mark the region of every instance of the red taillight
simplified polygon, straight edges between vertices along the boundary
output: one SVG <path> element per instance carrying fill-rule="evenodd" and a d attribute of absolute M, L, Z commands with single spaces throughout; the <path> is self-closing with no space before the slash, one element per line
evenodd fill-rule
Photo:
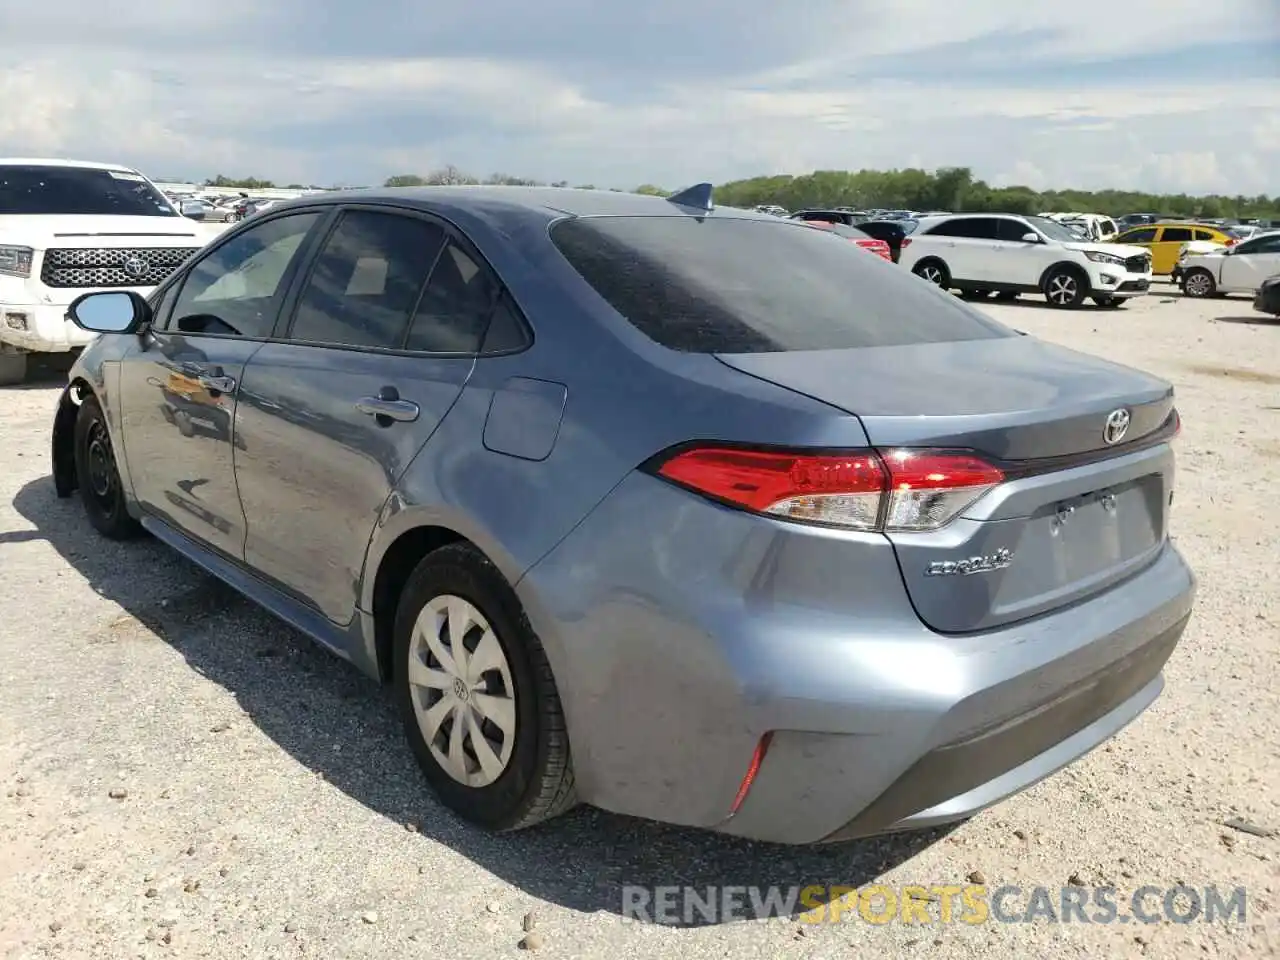
<path fill-rule="evenodd" d="M 1229 247 L 1234 245 L 1239 242 L 1238 238 L 1233 237 L 1226 240 L 1224 246 Z"/>
<path fill-rule="evenodd" d="M 694 491 L 740 508 L 782 519 L 860 530 L 932 530 L 944 525 L 1005 478 L 1001 470 L 966 452 L 902 450 L 886 451 L 854 450 L 838 454 L 813 454 L 797 451 L 752 450 L 702 445 L 676 454 L 658 467 L 658 475 Z"/>
<path fill-rule="evenodd" d="M 891 251 L 887 242 L 877 239 L 857 239 L 855 242 L 861 247 L 885 259 L 891 259 Z"/>

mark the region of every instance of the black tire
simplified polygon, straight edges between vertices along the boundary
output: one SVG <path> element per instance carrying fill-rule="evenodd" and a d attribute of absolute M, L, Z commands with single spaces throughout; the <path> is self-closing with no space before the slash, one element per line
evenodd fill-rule
<path fill-rule="evenodd" d="M 1184 273 L 1181 279 L 1181 286 L 1184 296 L 1199 299 L 1214 297 L 1217 293 L 1216 282 L 1211 272 L 1202 268 L 1192 268 Z"/>
<path fill-rule="evenodd" d="M 0 386 L 20 385 L 25 381 L 28 367 L 28 355 L 24 352 L 8 352 L 0 344 Z"/>
<path fill-rule="evenodd" d="M 577 802 L 568 734 L 556 684 L 543 647 L 513 590 L 492 562 L 470 544 L 451 544 L 427 555 L 410 576 L 397 610 L 394 632 L 394 689 L 409 744 L 422 771 L 443 804 L 465 820 L 491 831 L 510 831 L 530 827 L 570 810 Z M 432 600 L 444 596 L 461 597 L 477 609 L 489 624 L 505 656 L 513 684 L 515 722 L 514 745 L 505 770 L 488 786 L 472 787 L 458 781 L 436 760 L 423 734 L 414 708 L 417 694 L 408 679 L 414 629 L 419 614 Z"/>
<path fill-rule="evenodd" d="M 1074 309 L 1079 307 L 1089 295 L 1089 285 L 1085 276 L 1078 270 L 1062 267 L 1054 270 L 1047 275 L 1044 282 L 1043 292 L 1051 307 L 1062 309 Z"/>
<path fill-rule="evenodd" d="M 1020 294 L 1018 291 L 997 291 L 995 299 L 999 302 L 1014 302 L 1019 298 Z"/>
<path fill-rule="evenodd" d="M 914 274 L 944 290 L 950 290 L 951 276 L 946 264 L 935 258 L 926 258 L 915 264 L 912 270 Z"/>
<path fill-rule="evenodd" d="M 74 434 L 74 460 L 80 496 L 90 522 L 99 533 L 112 540 L 127 540 L 137 538 L 143 531 L 141 525 L 128 514 L 123 486 L 116 462 L 113 444 L 105 416 L 96 398 L 88 396 L 81 404 L 76 420 Z"/>

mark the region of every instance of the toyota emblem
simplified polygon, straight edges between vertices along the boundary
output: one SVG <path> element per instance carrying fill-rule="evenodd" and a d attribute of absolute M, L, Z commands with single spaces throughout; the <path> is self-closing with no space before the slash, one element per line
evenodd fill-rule
<path fill-rule="evenodd" d="M 131 256 L 124 262 L 123 267 L 125 273 L 134 278 L 140 279 L 145 276 L 148 271 L 150 266 L 148 262 L 140 257 L 136 256 Z"/>
<path fill-rule="evenodd" d="M 1104 427 L 1104 440 L 1106 444 L 1113 445 L 1120 442 L 1125 436 L 1130 424 L 1131 416 L 1128 410 L 1122 408 L 1113 411 L 1107 416 Z"/>

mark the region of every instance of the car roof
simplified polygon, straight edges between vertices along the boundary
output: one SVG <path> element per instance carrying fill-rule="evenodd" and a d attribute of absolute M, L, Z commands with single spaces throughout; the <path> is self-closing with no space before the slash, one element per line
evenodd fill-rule
<path fill-rule="evenodd" d="M 683 207 L 660 197 L 622 192 L 573 188 L 457 185 L 442 186 L 382 188 L 336 191 L 302 197 L 288 203 L 380 202 L 421 208 L 437 212 L 523 214 L 555 219 L 563 217 L 620 216 L 634 217 L 687 215 L 712 218 L 749 219 L 777 222 L 779 218 L 754 210 L 718 206 L 710 211 Z"/>
<path fill-rule="evenodd" d="M 136 173 L 135 169 L 119 164 L 59 158 L 0 157 L 0 166 L 38 166 L 61 167 L 117 171 L 122 172 Z"/>

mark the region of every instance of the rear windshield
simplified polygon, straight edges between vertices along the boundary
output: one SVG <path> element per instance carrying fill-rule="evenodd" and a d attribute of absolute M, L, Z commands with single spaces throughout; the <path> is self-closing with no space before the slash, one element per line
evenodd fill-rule
<path fill-rule="evenodd" d="M 1013 331 L 905 270 L 837 236 L 790 221 L 682 217 L 588 217 L 558 221 L 550 231 L 554 244 L 585 280 L 629 322 L 655 342 L 672 350 L 702 353 L 750 353 L 819 350 L 961 341 L 1015 336 Z"/>
<path fill-rule="evenodd" d="M 0 167 L 0 215 L 115 215 L 179 217 L 168 199 L 137 173 L 78 167 L 20 165 Z"/>

